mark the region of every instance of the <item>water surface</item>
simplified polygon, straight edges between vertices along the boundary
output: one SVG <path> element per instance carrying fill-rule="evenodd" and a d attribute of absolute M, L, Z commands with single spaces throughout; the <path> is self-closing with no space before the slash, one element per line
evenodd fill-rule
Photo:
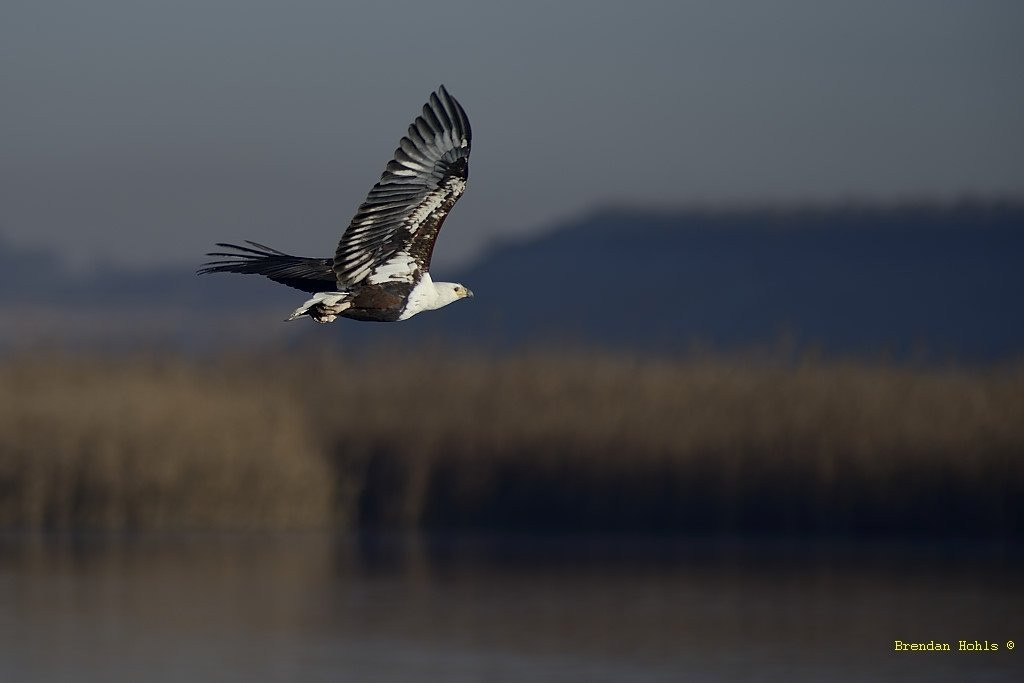
<path fill-rule="evenodd" d="M 0 680 L 288 681 L 529 681 L 830 680 L 1007 680 L 1024 671 L 1021 651 L 1006 651 L 1006 640 L 1024 641 L 1020 552 L 1000 546 L 636 540 L 351 538 L 299 535 L 83 536 L 74 537 L 8 536 L 0 538 Z M 956 642 L 961 639 L 998 642 L 999 652 L 896 653 L 892 641 L 896 640 Z"/>

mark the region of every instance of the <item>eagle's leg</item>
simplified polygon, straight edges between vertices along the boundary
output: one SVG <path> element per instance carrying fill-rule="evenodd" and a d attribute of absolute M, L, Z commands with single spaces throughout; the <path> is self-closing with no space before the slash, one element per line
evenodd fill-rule
<path fill-rule="evenodd" d="M 352 306 L 348 292 L 319 292 L 292 313 L 286 321 L 294 320 L 300 317 L 307 316 L 320 323 L 328 323 L 333 321 L 344 311 Z"/>

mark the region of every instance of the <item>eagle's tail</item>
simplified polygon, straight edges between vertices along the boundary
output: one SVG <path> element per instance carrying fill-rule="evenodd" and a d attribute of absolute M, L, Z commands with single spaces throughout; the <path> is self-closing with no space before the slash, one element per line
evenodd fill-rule
<path fill-rule="evenodd" d="M 320 292 L 316 294 L 293 312 L 286 321 L 291 321 L 307 315 L 317 322 L 324 323 L 332 322 L 344 311 L 351 307 L 350 292 Z"/>

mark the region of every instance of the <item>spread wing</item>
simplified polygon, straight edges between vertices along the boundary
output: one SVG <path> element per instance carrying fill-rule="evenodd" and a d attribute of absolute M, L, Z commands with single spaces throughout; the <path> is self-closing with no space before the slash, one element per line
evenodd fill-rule
<path fill-rule="evenodd" d="M 331 259 L 320 259 L 293 256 L 256 242 L 246 241 L 247 246 L 224 243 L 217 243 L 218 247 L 234 250 L 222 252 L 211 252 L 206 255 L 217 259 L 205 263 L 197 272 L 203 274 L 223 272 L 262 275 L 274 281 L 305 292 L 314 293 L 332 290 L 335 285 Z"/>
<path fill-rule="evenodd" d="M 333 269 L 339 289 L 365 280 L 371 284 L 386 282 L 413 282 L 419 274 L 428 270 L 435 241 L 447 215 L 465 189 L 471 143 L 470 123 L 461 105 L 441 86 L 430 98 L 412 124 L 378 182 L 371 190 L 341 238 L 333 260 Z"/>

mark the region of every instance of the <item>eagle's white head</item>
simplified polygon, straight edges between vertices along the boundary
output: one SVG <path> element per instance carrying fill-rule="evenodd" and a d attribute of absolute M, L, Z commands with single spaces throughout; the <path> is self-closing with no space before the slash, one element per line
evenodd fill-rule
<path fill-rule="evenodd" d="M 472 292 L 466 287 L 459 283 L 441 282 L 433 283 L 428 274 L 424 275 L 409 294 L 406 305 L 398 320 L 405 320 L 422 311 L 438 309 L 460 299 L 473 296 Z"/>
<path fill-rule="evenodd" d="M 459 283 L 439 282 L 434 284 L 437 294 L 437 307 L 439 308 L 462 298 L 472 297 L 473 293 L 470 289 Z"/>

